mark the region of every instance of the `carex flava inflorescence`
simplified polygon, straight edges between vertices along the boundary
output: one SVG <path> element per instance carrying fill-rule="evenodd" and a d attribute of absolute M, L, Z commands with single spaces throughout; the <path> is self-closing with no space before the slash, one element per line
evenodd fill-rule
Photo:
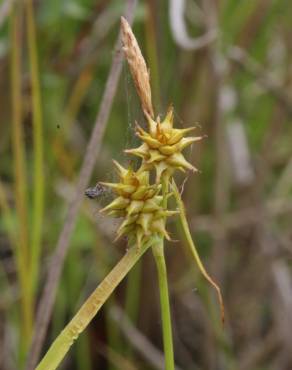
<path fill-rule="evenodd" d="M 139 246 L 148 239 L 155 234 L 170 239 L 166 226 L 167 217 L 178 212 L 167 209 L 167 199 L 171 194 L 169 190 L 170 177 L 174 174 L 175 170 L 186 171 L 186 170 L 197 171 L 195 167 L 186 160 L 182 152 L 188 146 L 202 138 L 201 136 L 185 136 L 195 129 L 194 127 L 179 129 L 174 127 L 172 105 L 168 110 L 165 118 L 161 121 L 159 115 L 155 121 L 151 97 L 151 93 L 149 72 L 137 42 L 126 20 L 122 18 L 122 34 L 123 48 L 141 103 L 144 114 L 148 123 L 148 131 L 144 130 L 140 125 L 136 124 L 136 134 L 142 142 L 138 148 L 126 149 L 126 153 L 140 157 L 141 161 L 139 168 L 135 171 L 131 168 L 125 168 L 115 161 L 114 162 L 120 181 L 116 183 L 100 183 L 104 186 L 110 187 L 117 196 L 111 203 L 101 210 L 114 217 L 119 217 L 123 219 L 117 233 L 117 237 L 126 236 L 132 241 Z M 156 178 L 151 185 L 151 171 L 156 172 Z"/>
<path fill-rule="evenodd" d="M 170 107 L 164 120 L 161 123 L 158 117 L 157 122 L 147 114 L 146 115 L 148 121 L 149 131 L 143 130 L 140 126 L 136 125 L 136 134 L 143 142 L 140 147 L 126 150 L 126 153 L 135 155 L 142 158 L 140 168 L 136 172 L 131 168 L 125 168 L 115 161 L 114 162 L 116 168 L 120 179 L 118 183 L 100 183 L 104 186 L 111 188 L 117 196 L 110 204 L 100 211 L 116 217 L 122 217 L 123 221 L 120 226 L 117 232 L 117 238 L 123 235 L 135 240 L 139 246 L 148 238 L 157 233 L 169 239 L 169 235 L 166 230 L 166 218 L 178 212 L 168 210 L 163 203 L 163 197 L 171 195 L 171 193 L 166 194 L 162 194 L 162 184 L 168 182 L 176 169 L 183 171 L 188 170 L 197 171 L 183 156 L 182 150 L 192 143 L 201 139 L 201 137 L 186 137 L 184 136 L 195 128 L 178 129 L 173 127 L 173 109 Z M 150 171 L 156 170 L 156 181 L 150 185 Z"/>

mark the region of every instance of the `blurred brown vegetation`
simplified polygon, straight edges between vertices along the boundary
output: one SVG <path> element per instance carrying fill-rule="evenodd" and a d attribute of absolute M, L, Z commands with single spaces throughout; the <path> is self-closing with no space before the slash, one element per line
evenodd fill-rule
<path fill-rule="evenodd" d="M 169 104 L 173 102 L 177 126 L 190 126 L 199 121 L 197 133 L 209 136 L 201 143 L 195 144 L 186 156 L 200 170 L 201 174 L 189 175 L 184 185 L 183 196 L 195 240 L 203 260 L 223 291 L 227 320 L 222 329 L 215 295 L 190 261 L 179 226 L 173 221 L 169 226 L 174 242 L 166 245 L 175 345 L 175 360 L 179 369 L 226 370 L 290 370 L 292 366 L 292 283 L 291 264 L 292 242 L 291 224 L 292 206 L 292 63 L 292 2 L 288 0 L 149 0 L 139 1 L 135 10 L 133 27 L 150 69 L 155 112 L 164 114 Z M 20 263 L 22 235 L 26 235 L 29 256 L 34 228 L 34 195 L 40 183 L 34 178 L 36 158 L 32 103 L 36 93 L 33 83 L 27 27 L 27 12 L 15 1 L 3 0 L 0 5 L 0 246 L 0 369 L 23 369 L 30 339 L 23 337 L 23 304 L 29 306 L 33 324 L 57 240 L 62 230 L 69 203 L 74 194 L 80 169 L 99 107 L 113 56 L 120 18 L 126 2 L 119 0 L 66 0 L 34 1 L 34 5 L 43 127 L 44 212 L 42 226 L 40 268 L 33 281 L 31 302 L 23 300 L 23 287 L 33 265 Z M 86 370 L 103 369 L 163 369 L 163 354 L 156 273 L 152 255 L 148 253 L 130 274 L 72 349 L 61 368 Z M 98 214 L 98 209 L 111 194 L 106 194 L 97 202 L 84 199 L 84 189 L 78 196 L 83 199 L 60 278 L 44 351 L 90 293 L 124 252 L 126 241 L 113 242 L 116 223 Z M 143 117 L 127 65 L 123 69 L 100 149 L 89 185 L 114 179 L 111 158 L 130 164 L 123 150 L 135 146 L 134 120 L 143 124 Z M 24 147 L 25 177 L 20 177 L 15 142 L 15 122 L 18 106 L 20 110 L 21 143 Z M 27 207 L 24 219 L 20 210 L 18 189 L 24 189 Z M 12 75 L 14 61 L 15 69 L 19 64 L 20 86 Z M 20 93 L 18 104 L 12 104 L 12 93 Z M 30 337 L 34 329 L 27 327 Z"/>

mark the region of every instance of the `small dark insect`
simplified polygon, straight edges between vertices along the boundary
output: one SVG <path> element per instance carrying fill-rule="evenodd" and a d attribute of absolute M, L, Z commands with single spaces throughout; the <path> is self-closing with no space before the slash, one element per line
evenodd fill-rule
<path fill-rule="evenodd" d="M 99 198 L 99 197 L 103 195 L 106 191 L 105 187 L 98 183 L 95 185 L 97 186 L 91 187 L 85 190 L 85 194 L 88 198 L 93 199 Z"/>
<path fill-rule="evenodd" d="M 57 128 L 60 129 L 60 125 L 58 124 L 57 123 Z"/>

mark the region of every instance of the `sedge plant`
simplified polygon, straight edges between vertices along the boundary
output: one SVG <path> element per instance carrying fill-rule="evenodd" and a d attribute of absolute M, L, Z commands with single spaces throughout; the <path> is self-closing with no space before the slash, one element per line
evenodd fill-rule
<path fill-rule="evenodd" d="M 194 128 L 179 129 L 174 127 L 173 107 L 170 107 L 164 119 L 154 118 L 154 112 L 152 104 L 149 73 L 144 59 L 134 35 L 127 21 L 123 17 L 121 22 L 123 49 L 129 66 L 148 126 L 147 131 L 136 124 L 136 134 L 141 141 L 141 145 L 137 148 L 125 150 L 127 154 L 140 157 L 140 166 L 135 170 L 131 167 L 127 168 L 115 161 L 113 162 L 119 179 L 116 183 L 100 182 L 101 185 L 110 188 L 115 195 L 114 200 L 100 211 L 105 214 L 122 219 L 115 238 L 126 237 L 128 241 L 128 250 L 118 263 L 104 279 L 53 343 L 38 366 L 36 370 L 55 370 L 60 363 L 73 343 L 87 326 L 120 282 L 147 250 L 151 247 L 157 268 L 160 296 L 162 329 L 166 370 L 175 370 L 174 356 L 166 261 L 164 256 L 165 240 L 171 240 L 166 224 L 169 217 L 179 215 L 188 246 L 193 257 L 203 275 L 213 286 L 217 292 L 221 308 L 222 320 L 224 320 L 224 310 L 220 289 L 208 274 L 201 261 L 191 236 L 182 199 L 173 176 L 177 170 L 184 172 L 188 171 L 197 172 L 196 168 L 187 161 L 182 152 L 187 147 L 203 137 L 187 136 Z M 169 210 L 168 205 L 168 200 L 173 195 L 177 205 L 177 210 Z"/>

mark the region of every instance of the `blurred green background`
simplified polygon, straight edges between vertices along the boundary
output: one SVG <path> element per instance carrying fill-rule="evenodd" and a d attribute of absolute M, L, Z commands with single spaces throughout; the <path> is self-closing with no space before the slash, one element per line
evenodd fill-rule
<path fill-rule="evenodd" d="M 168 227 L 175 242 L 168 243 L 166 249 L 174 334 L 175 360 L 179 370 L 292 370 L 292 282 L 291 267 L 292 245 L 292 92 L 292 2 L 288 0 L 150 0 L 138 2 L 134 12 L 133 29 L 149 66 L 156 114 L 164 115 L 170 103 L 174 103 L 176 126 L 190 126 L 197 122 L 197 133 L 208 136 L 185 155 L 201 172 L 188 175 L 183 194 L 188 216 L 199 251 L 211 274 L 222 287 L 227 317 L 225 327 L 221 327 L 216 297 L 187 256 L 179 228 L 173 220 Z M 0 348 L 0 368 L 6 370 L 24 368 L 35 320 L 36 308 L 43 290 L 52 254 L 65 220 L 69 202 L 72 198 L 87 145 L 97 116 L 113 56 L 120 16 L 124 14 L 127 1 L 79 0 L 22 1 L 0 0 Z M 82 370 L 112 369 L 139 370 L 163 369 L 163 352 L 156 271 L 151 253 L 147 254 L 121 285 L 73 347 L 60 368 Z M 113 243 L 116 222 L 98 214 L 98 208 L 112 196 L 106 193 L 98 202 L 87 199 L 83 201 L 58 286 L 57 295 L 43 352 L 126 249 L 126 240 Z M 94 186 L 97 181 L 112 181 L 115 177 L 111 160 L 116 159 L 125 164 L 134 163 L 122 151 L 139 143 L 134 134 L 135 121 L 145 124 L 128 67 L 124 63 L 118 87 L 89 186 Z"/>

